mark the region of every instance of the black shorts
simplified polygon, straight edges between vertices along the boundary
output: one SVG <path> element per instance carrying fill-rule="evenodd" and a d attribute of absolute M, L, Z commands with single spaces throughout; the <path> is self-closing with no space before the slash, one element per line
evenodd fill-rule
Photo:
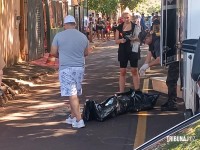
<path fill-rule="evenodd" d="M 130 66 L 134 68 L 137 68 L 138 66 L 138 57 L 139 59 L 138 55 L 140 54 L 133 52 L 132 52 L 128 54 L 123 54 L 123 56 L 120 56 L 120 54 L 118 54 L 118 59 L 120 63 L 120 68 L 127 68 L 128 62 L 130 62 Z"/>

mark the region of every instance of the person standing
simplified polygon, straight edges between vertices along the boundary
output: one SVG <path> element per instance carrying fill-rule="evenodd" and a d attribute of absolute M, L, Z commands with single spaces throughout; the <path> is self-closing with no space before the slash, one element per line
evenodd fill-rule
<path fill-rule="evenodd" d="M 114 39 L 115 41 L 116 30 L 118 26 L 117 22 L 115 21 L 114 20 L 112 27 L 113 35 L 114 35 Z"/>
<path fill-rule="evenodd" d="M 127 70 L 126 70 L 128 62 L 130 62 L 133 85 L 135 90 L 139 90 L 140 78 L 139 79 L 138 68 L 138 52 L 134 51 L 133 50 L 132 42 L 136 39 L 133 38 L 134 27 L 135 29 L 135 24 L 130 21 L 131 17 L 129 13 L 125 12 L 122 15 L 123 19 L 123 23 L 120 24 L 117 28 L 115 38 L 115 43 L 118 44 L 119 44 L 118 55 L 118 60 L 120 64 L 120 68 L 119 87 L 119 92 L 124 92 L 126 79 L 126 74 Z"/>
<path fill-rule="evenodd" d="M 71 113 L 67 119 L 66 118 L 66 123 L 68 124 L 72 124 L 72 127 L 76 128 L 80 128 L 85 127 L 84 121 L 83 120 L 81 116 L 80 109 L 79 99 L 78 96 L 82 94 L 82 82 L 84 74 L 85 56 L 89 55 L 89 42 L 86 36 L 75 28 L 76 24 L 74 17 L 70 15 L 69 15 L 64 18 L 64 28 L 65 30 L 56 34 L 53 40 L 50 54 L 54 56 L 59 58 L 59 77 L 61 93 L 61 96 L 68 96 L 69 98 L 70 105 L 71 109 Z"/>
<path fill-rule="evenodd" d="M 145 19 L 145 18 L 144 14 L 142 14 L 140 22 L 142 32 L 144 30 L 146 30 Z"/>
<path fill-rule="evenodd" d="M 90 13 L 89 18 L 89 23 L 88 27 L 89 33 L 88 38 L 91 43 L 93 43 L 93 24 L 94 24 L 92 15 Z"/>
<path fill-rule="evenodd" d="M 154 14 L 153 12 L 150 18 L 150 24 L 151 26 L 150 30 L 153 30 L 153 24 Z"/>
<path fill-rule="evenodd" d="M 106 35 L 106 39 L 109 40 L 110 40 L 110 36 L 111 26 L 111 22 L 110 17 L 107 17 L 106 26 L 106 32 L 105 30 Z"/>
<path fill-rule="evenodd" d="M 144 64 L 142 66 L 139 71 L 141 77 L 142 76 L 143 76 L 148 68 L 152 66 L 154 66 L 160 64 L 160 37 L 158 36 L 153 32 L 141 32 L 139 36 L 141 41 L 144 41 L 145 43 L 145 44 L 149 45 L 149 50 L 146 57 Z M 168 88 L 168 99 L 166 103 L 162 105 L 161 106 L 161 111 L 176 111 L 177 109 L 176 103 L 177 93 L 177 83 L 179 75 L 179 63 L 178 61 L 170 64 L 168 70 L 166 82 L 166 84 Z M 151 60 L 152 56 L 155 59 Z"/>

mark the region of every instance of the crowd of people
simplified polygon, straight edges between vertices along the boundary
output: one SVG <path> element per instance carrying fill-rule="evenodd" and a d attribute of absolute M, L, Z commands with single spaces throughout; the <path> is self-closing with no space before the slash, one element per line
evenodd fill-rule
<path fill-rule="evenodd" d="M 114 37 L 115 40 L 116 27 L 117 28 L 119 24 L 120 24 L 124 21 L 122 17 L 120 17 L 117 19 L 113 19 L 104 15 L 101 16 L 98 14 L 91 13 L 88 18 L 85 18 L 84 21 L 84 30 L 90 42 L 93 42 L 94 39 L 105 41 L 110 40 L 111 38 L 111 33 Z M 143 13 L 142 15 L 136 14 L 131 15 L 130 21 L 134 23 L 139 22 L 139 26 L 140 25 L 142 30 L 153 30 L 157 32 L 159 32 L 160 17 L 157 11 L 154 16 L 154 13 L 153 12 L 151 16 L 145 16 Z"/>

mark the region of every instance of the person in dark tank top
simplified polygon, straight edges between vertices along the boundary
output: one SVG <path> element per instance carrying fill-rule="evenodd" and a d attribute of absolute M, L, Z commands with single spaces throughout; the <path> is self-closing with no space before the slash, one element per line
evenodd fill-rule
<path fill-rule="evenodd" d="M 123 21 L 117 28 L 116 30 L 115 39 L 115 43 L 118 44 L 119 44 L 118 55 L 118 59 L 120 66 L 119 88 L 119 92 L 124 92 L 125 88 L 126 76 L 128 62 L 129 62 L 131 67 L 131 71 L 133 82 L 133 86 L 135 90 L 139 90 L 140 80 L 138 72 L 138 61 L 139 57 L 138 56 L 138 52 L 136 52 L 132 51 L 132 44 L 135 39 L 134 37 L 133 39 L 133 34 L 135 26 L 135 24 L 134 23 L 129 20 L 131 20 L 131 16 L 128 12 L 124 12 L 122 15 Z"/>

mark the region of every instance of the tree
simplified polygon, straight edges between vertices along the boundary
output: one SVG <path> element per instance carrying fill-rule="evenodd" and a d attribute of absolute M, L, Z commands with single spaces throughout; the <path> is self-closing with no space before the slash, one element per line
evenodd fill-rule
<path fill-rule="evenodd" d="M 136 8 L 135 9 L 131 9 L 136 12 L 143 13 L 146 15 L 150 15 L 155 12 L 159 12 L 161 8 L 161 1 L 159 0 L 146 0 L 142 3 L 138 4 Z"/>
<path fill-rule="evenodd" d="M 105 14 L 110 14 L 117 11 L 119 5 L 119 3 L 123 11 L 127 6 L 130 10 L 132 10 L 140 3 L 144 1 L 145 0 L 88 0 L 88 5 L 89 9 L 94 10 L 98 12 L 101 12 Z"/>
<path fill-rule="evenodd" d="M 104 14 L 110 14 L 117 11 L 118 5 L 118 1 L 120 0 L 88 0 L 88 5 L 89 9 L 94 10 L 98 12 L 100 12 Z"/>
<path fill-rule="evenodd" d="M 131 10 L 132 10 L 140 3 L 144 2 L 146 0 L 119 0 L 119 2 L 121 6 L 121 7 L 123 10 L 127 7 Z"/>

